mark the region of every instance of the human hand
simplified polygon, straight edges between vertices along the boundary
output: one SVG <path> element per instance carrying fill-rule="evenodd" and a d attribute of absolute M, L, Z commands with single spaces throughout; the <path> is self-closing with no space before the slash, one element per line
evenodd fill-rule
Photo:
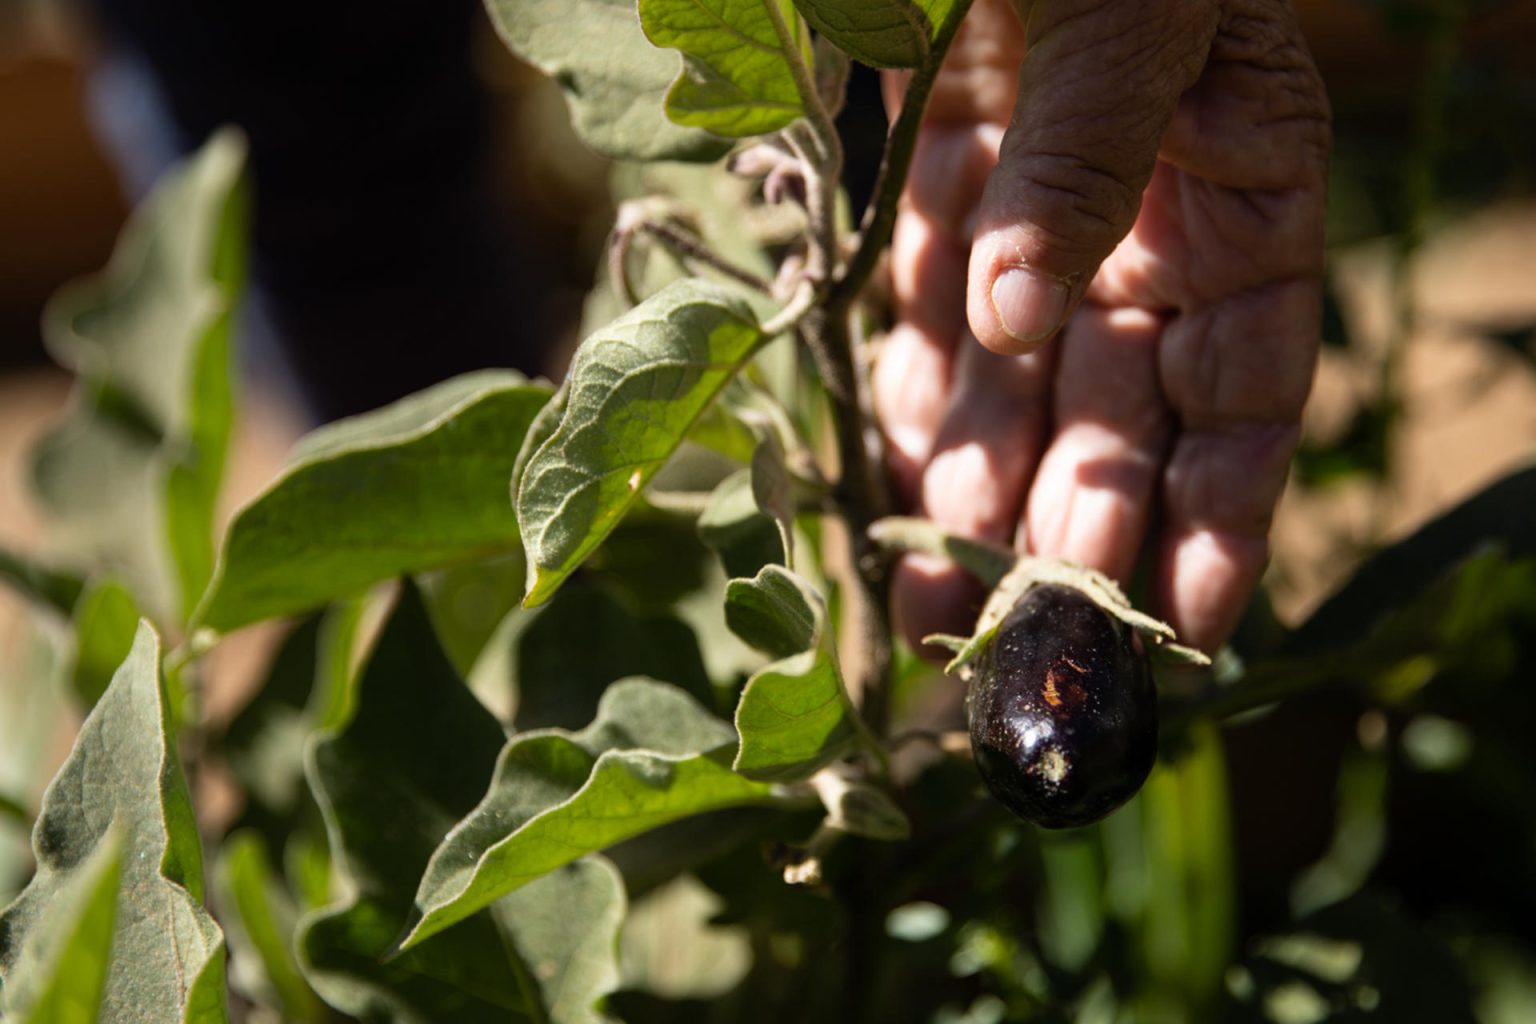
<path fill-rule="evenodd" d="M 1155 534 L 1154 601 L 1184 641 L 1211 650 L 1230 634 L 1268 558 L 1268 527 L 1297 439 L 1318 345 L 1325 185 L 1330 134 L 1327 99 L 1288 0 L 1039 0 L 1025 30 L 1006 0 L 976 0 L 935 86 L 892 241 L 892 285 L 897 322 L 876 359 L 873 385 L 899 496 L 909 507 L 949 530 L 1079 562 L 1126 581 L 1149 534 Z M 893 578 L 893 613 L 909 639 L 934 631 L 967 632 L 980 596 L 958 571 L 909 555 Z"/>

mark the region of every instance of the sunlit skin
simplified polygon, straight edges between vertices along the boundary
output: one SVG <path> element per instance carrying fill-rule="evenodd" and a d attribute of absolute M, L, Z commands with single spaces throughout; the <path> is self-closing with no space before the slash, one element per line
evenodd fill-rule
<path fill-rule="evenodd" d="M 1274 0 L 1040 0 L 1025 22 L 1005 0 L 977 0 L 937 82 L 897 223 L 890 267 L 897 320 L 874 366 L 874 390 L 899 495 L 907 507 L 951 530 L 1090 565 L 1126 583 L 1145 541 L 1152 541 L 1155 609 L 1193 644 L 1211 650 L 1229 635 L 1268 558 L 1268 528 L 1295 447 L 1318 348 L 1325 188 L 1330 132 L 1327 99 L 1288 2 Z M 920 557 L 907 557 L 893 580 L 894 614 L 909 640 L 931 632 L 967 633 L 981 595 L 965 575 Z M 996 282 L 1016 267 L 1044 283 L 1023 293 Z M 901 78 L 889 75 L 888 97 L 900 96 Z"/>

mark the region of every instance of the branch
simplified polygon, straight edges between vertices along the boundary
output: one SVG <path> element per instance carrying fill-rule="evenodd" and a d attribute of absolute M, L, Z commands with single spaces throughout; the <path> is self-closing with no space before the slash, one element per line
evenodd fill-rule
<path fill-rule="evenodd" d="M 935 39 L 926 63 L 915 71 L 908 85 L 898 117 L 890 130 L 871 199 L 861 220 L 859 247 L 832 291 L 828 304 L 843 308 L 851 306 L 873 272 L 892 235 L 899 199 L 903 190 L 930 93 L 948 50 L 971 4 L 971 0 L 957 0 Z"/>
<path fill-rule="evenodd" d="M 620 209 L 609 251 L 609 276 L 619 296 L 630 306 L 638 304 L 640 298 L 628 276 L 628 255 L 636 238 L 646 236 L 655 239 L 675 255 L 693 272 L 704 268 L 765 294 L 773 295 L 773 283 L 717 253 L 704 239 L 670 220 L 654 218 L 640 211 L 640 204 L 627 203 Z"/>

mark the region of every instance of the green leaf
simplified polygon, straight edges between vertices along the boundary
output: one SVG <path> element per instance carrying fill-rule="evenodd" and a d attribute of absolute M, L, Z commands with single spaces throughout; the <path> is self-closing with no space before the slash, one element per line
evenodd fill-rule
<path fill-rule="evenodd" d="M 260 993 L 265 1003 L 279 1010 L 286 1021 L 322 1021 L 327 1019 L 322 1003 L 300 974 L 292 948 L 297 913 L 291 899 L 274 874 L 261 838 L 253 831 L 241 831 L 226 840 L 217 878 L 222 912 L 234 952 L 234 976 L 238 981 L 244 961 L 253 960 L 252 968 L 259 966 Z"/>
<path fill-rule="evenodd" d="M 611 1019 L 594 1009 L 596 1003 L 619 986 L 618 940 L 627 907 L 623 880 L 616 869 L 604 858 L 594 856 L 570 863 L 497 901 L 491 909 L 521 971 L 520 979 L 526 991 L 536 992 L 543 1016 L 529 1015 L 535 1020 L 546 1019 L 552 1024 L 604 1024 Z"/>
<path fill-rule="evenodd" d="M 722 287 L 696 279 L 674 283 L 587 340 L 579 348 L 565 385 L 566 401 L 558 427 L 528 459 L 515 502 L 531 573 L 525 605 L 542 603 L 612 529 L 725 384 L 765 340 L 744 301 Z"/>
<path fill-rule="evenodd" d="M 60 543 L 123 575 L 148 607 L 185 619 L 207 583 L 213 564 L 213 516 L 233 420 L 230 323 L 243 274 L 245 196 L 239 187 L 246 146 L 238 133 L 216 134 L 197 155 L 167 175 L 124 230 L 108 267 L 99 276 L 67 286 L 56 295 L 45 316 L 45 334 L 54 357 L 81 376 L 71 417 L 38 444 L 35 475 L 39 495 L 60 526 Z"/>
<path fill-rule="evenodd" d="M 461 676 L 468 678 L 480 656 L 507 615 L 520 607 L 526 571 L 522 552 L 520 548 L 495 557 L 448 567 L 419 575 L 416 580 L 423 593 L 440 641 Z"/>
<path fill-rule="evenodd" d="M 730 728 L 677 688 L 649 680 L 633 679 L 613 684 L 604 694 L 596 720 L 579 733 L 550 730 L 516 736 L 501 753 L 490 789 L 472 813 L 457 825 L 434 854 L 418 889 L 413 926 L 402 947 L 410 950 L 493 901 L 578 858 L 671 821 L 712 810 L 770 802 L 771 788 L 734 775 L 727 766 L 733 739 Z"/>
<path fill-rule="evenodd" d="M 685 68 L 666 95 L 666 113 L 675 122 L 734 138 L 763 135 L 785 127 L 805 114 L 810 99 L 801 94 L 791 62 L 808 60 L 798 18 L 788 0 L 639 0 L 640 21 L 648 38 L 658 46 L 672 47 L 683 52 Z"/>
<path fill-rule="evenodd" d="M 74 612 L 75 652 L 71 675 L 72 688 L 85 709 L 93 707 L 107 688 L 117 667 L 127 656 L 135 640 L 140 614 L 131 594 L 123 585 L 113 579 L 89 583 Z"/>
<path fill-rule="evenodd" d="M 515 678 L 518 694 L 513 720 L 519 732 L 545 728 L 574 728 L 592 720 L 608 685 L 626 676 L 640 674 L 674 681 L 698 701 L 708 704 L 714 697 L 691 630 L 671 615 L 637 613 L 606 591 L 593 587 L 573 586 L 560 592 L 522 632 L 517 641 Z"/>
<path fill-rule="evenodd" d="M 0 548 L 0 578 L 8 581 L 23 594 L 47 607 L 67 616 L 72 612 L 85 586 L 84 579 L 76 575 L 47 567 L 10 550 Z"/>
<path fill-rule="evenodd" d="M 834 769 L 817 774 L 810 782 L 827 811 L 826 824 L 833 828 L 874 839 L 895 840 L 907 838 L 911 833 L 910 821 L 887 793 L 869 783 L 847 777 Z"/>
<path fill-rule="evenodd" d="M 102 1019 L 116 1023 L 224 1022 L 224 941 L 217 925 L 200 904 L 203 892 L 201 852 L 190 800 L 178 760 L 160 668 L 159 641 L 150 626 L 142 624 L 130 654 L 82 726 L 71 754 L 47 791 L 32 839 L 39 869 L 28 887 L 0 916 L 0 975 L 11 990 L 29 934 L 50 918 L 62 891 L 75 884 L 116 823 L 123 834 L 122 894 L 112 940 L 113 957 L 103 1002 Z"/>
<path fill-rule="evenodd" d="M 726 593 L 726 619 L 737 636 L 778 660 L 752 675 L 738 705 L 735 722 L 742 741 L 733 768 L 749 778 L 780 781 L 806 777 L 847 751 L 859 736 L 858 721 L 843 684 L 835 651 L 825 627 L 825 607 L 819 594 L 801 578 L 778 566 L 769 565 L 750 580 L 731 580 Z"/>
<path fill-rule="evenodd" d="M 786 560 L 783 535 L 773 519 L 762 511 L 754 495 L 752 469 L 742 469 L 722 482 L 711 495 L 697 525 L 700 539 L 718 554 L 727 573 L 733 577 L 751 577 L 768 564 L 783 564 Z"/>
<path fill-rule="evenodd" d="M 518 55 L 555 79 L 564 91 L 576 130 L 593 149 L 620 159 L 713 161 L 729 147 L 704 131 L 672 124 L 664 114 L 664 96 L 678 73 L 677 56 L 648 44 L 641 29 L 633 0 L 488 0 L 486 7 L 501 38 Z"/>
<path fill-rule="evenodd" d="M 1346 646 L 1369 634 L 1398 609 L 1412 604 L 1462 563 L 1497 543 L 1510 562 L 1536 556 L 1536 520 L 1529 512 L 1536 504 L 1536 467 L 1529 466 L 1504 477 L 1368 560 L 1293 633 L 1281 648 L 1286 655 L 1318 654 Z"/>
<path fill-rule="evenodd" d="M 878 68 L 917 68 L 930 60 L 935 39 L 958 5 L 955 0 L 795 0 L 795 6 L 816 31 L 829 39 L 855 59 Z"/>
<path fill-rule="evenodd" d="M 301 967 L 309 983 L 332 1006 L 359 1017 L 423 1021 L 473 1021 L 501 1015 L 521 1001 L 492 921 L 482 916 L 413 956 L 381 963 L 406 920 L 413 888 L 433 849 L 452 823 L 474 806 L 504 738 L 498 724 L 470 695 L 438 646 L 424 606 L 415 588 L 407 584 L 361 675 L 350 717 L 339 729 L 315 737 L 307 751 L 306 774 L 326 821 L 335 868 L 349 883 L 350 897 L 340 904 L 307 917 L 300 923 L 297 942 Z"/>
<path fill-rule="evenodd" d="M 16 965 L 6 977 L 11 981 L 0 992 L 0 1013 L 26 1018 L 29 1024 L 93 1024 L 97 1022 L 110 966 L 122 868 L 122 836 L 111 832 L 55 897 L 45 921 L 29 935 Z"/>
<path fill-rule="evenodd" d="M 550 390 L 509 371 L 481 371 L 450 380 L 383 409 L 321 429 L 300 444 L 295 461 L 267 490 L 239 512 L 228 532 L 214 580 L 196 615 L 197 624 L 224 632 L 265 618 L 305 611 L 397 575 L 467 561 L 516 547 L 517 525 L 507 503 L 506 490 L 518 449 L 532 419 L 549 398 Z"/>
<path fill-rule="evenodd" d="M 784 447 L 774 434 L 768 432 L 753 454 L 750 470 L 751 489 L 755 503 L 760 510 L 771 518 L 779 533 L 787 565 L 794 563 L 794 523 L 796 507 L 795 482 L 788 468 Z"/>
<path fill-rule="evenodd" d="M 416 589 L 408 583 L 362 675 L 350 721 L 311 744 L 306 770 L 325 816 L 338 869 L 350 883 L 352 895 L 344 902 L 301 921 L 298 943 L 302 971 L 329 1004 L 358 1017 L 439 1024 L 488 1020 L 582 1021 L 618 974 L 611 962 L 623 905 L 623 890 L 607 865 L 585 864 L 541 881 L 539 891 L 466 920 L 407 953 L 385 960 L 411 910 L 411 896 L 431 853 L 456 819 L 471 811 L 491 772 L 504 737 L 494 718 L 469 694 L 438 645 L 425 607 Z M 579 913 L 560 918 L 551 908 L 562 906 Z"/>

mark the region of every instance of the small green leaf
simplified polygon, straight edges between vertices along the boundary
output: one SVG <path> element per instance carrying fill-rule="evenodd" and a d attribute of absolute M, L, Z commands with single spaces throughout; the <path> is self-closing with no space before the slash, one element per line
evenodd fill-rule
<path fill-rule="evenodd" d="M 471 814 L 457 825 L 433 855 L 417 893 L 415 919 L 402 948 L 410 950 L 501 897 L 578 858 L 671 821 L 712 810 L 771 802 L 771 789 L 732 773 L 727 764 L 733 741 L 731 729 L 674 686 L 633 678 L 608 687 L 593 723 L 578 733 L 550 730 L 516 736 L 501 753 L 490 789 Z"/>
<path fill-rule="evenodd" d="M 754 496 L 752 469 L 742 469 L 728 478 L 715 489 L 698 521 L 699 538 L 718 554 L 727 573 L 733 577 L 752 577 L 767 564 L 783 564 L 786 560 L 783 536 L 773 520 L 761 510 Z"/>
<path fill-rule="evenodd" d="M 244 193 L 239 187 L 246 146 L 237 133 L 216 134 L 198 154 L 166 176 L 124 230 L 108 267 L 99 276 L 67 286 L 54 297 L 45 317 L 45 334 L 54 357 L 81 376 L 72 416 L 38 445 L 35 474 L 38 492 L 60 528 L 60 543 L 123 575 L 147 607 L 185 619 L 207 583 L 213 562 L 213 516 L 233 419 L 230 322 L 243 274 Z"/>
<path fill-rule="evenodd" d="M 241 831 L 226 839 L 217 879 L 221 905 L 234 952 L 235 978 L 240 978 L 242 960 L 249 958 L 258 965 L 266 1004 L 280 1010 L 286 1021 L 324 1021 L 327 1013 L 300 973 L 292 949 L 297 910 L 274 874 L 261 839 L 255 832 Z"/>
<path fill-rule="evenodd" d="M 769 565 L 750 580 L 731 580 L 726 593 L 726 619 L 735 633 L 751 645 L 779 660 L 755 673 L 748 682 L 736 711 L 736 726 L 742 740 L 733 768 L 749 778 L 778 781 L 805 778 L 847 751 L 859 737 L 859 723 L 843 684 L 836 654 L 825 628 L 825 604 L 807 582 L 782 567 Z"/>
<path fill-rule="evenodd" d="M 216 576 L 196 615 L 198 624 L 224 632 L 269 617 L 305 611 L 393 576 L 466 561 L 516 547 L 517 527 L 505 491 L 518 450 L 535 414 L 548 400 L 551 390 L 508 371 L 482 371 L 450 380 L 381 410 L 326 427 L 300 443 L 296 459 L 281 477 L 237 515 L 225 540 Z"/>
<path fill-rule="evenodd" d="M 685 68 L 666 95 L 666 113 L 675 122 L 734 138 L 768 134 L 803 116 L 811 99 L 801 95 L 791 62 L 806 60 L 799 19 L 788 0 L 639 0 L 640 19 L 646 35 L 655 45 L 675 48 L 683 52 Z"/>
<path fill-rule="evenodd" d="M 55 897 L 45 921 L 29 935 L 16 966 L 6 975 L 8 983 L 0 993 L 0 1014 L 24 1017 L 31 1024 L 93 1024 L 97 1021 L 112 959 L 112 948 L 121 880 L 123 844 L 121 834 L 112 831 Z"/>
<path fill-rule="evenodd" d="M 897 840 L 907 838 L 911 832 L 910 821 L 887 793 L 869 783 L 846 777 L 835 768 L 820 772 L 812 778 L 811 784 L 827 811 L 826 825 L 849 833 L 881 840 Z"/>
<path fill-rule="evenodd" d="M 649 45 L 641 29 L 633 0 L 488 0 L 486 7 L 502 39 L 514 52 L 556 80 L 566 95 L 575 129 L 592 148 L 619 159 L 715 161 L 728 146 L 705 132 L 671 123 L 664 114 L 664 96 L 678 73 L 677 56 Z"/>
<path fill-rule="evenodd" d="M 0 548 L 0 579 L 7 580 L 24 595 L 66 616 L 71 614 L 85 586 L 85 580 L 77 575 L 48 567 L 7 549 Z"/>
<path fill-rule="evenodd" d="M 932 53 L 934 40 L 958 6 L 962 14 L 967 5 L 951 0 L 795 0 L 796 6 L 815 30 L 833 42 L 855 59 L 878 68 L 915 68 L 927 63 Z"/>
<path fill-rule="evenodd" d="M 754 453 L 750 469 L 752 494 L 757 507 L 770 517 L 778 529 L 786 559 L 786 565 L 794 563 L 794 523 L 796 507 L 795 482 L 787 466 L 784 448 L 774 434 L 768 433 Z"/>
<path fill-rule="evenodd" d="M 109 579 L 90 583 L 74 610 L 75 649 L 71 680 L 75 694 L 85 709 L 93 707 L 109 684 L 115 671 L 131 650 L 137 632 L 140 614 L 131 594 L 117 581 Z"/>
<path fill-rule="evenodd" d="M 123 890 L 112 941 L 112 963 L 102 1004 L 102 1019 L 116 1022 L 211 1024 L 224 1021 L 224 938 L 201 904 L 203 882 L 200 846 L 190 801 L 175 750 L 169 709 L 162 682 L 158 639 L 149 624 L 141 624 L 131 652 L 83 724 L 70 755 L 46 793 L 32 839 L 39 869 L 30 884 L 0 916 L 0 973 L 9 992 L 30 933 L 51 917 L 56 899 L 73 883 L 115 826 L 124 833 Z"/>
<path fill-rule="evenodd" d="M 558 427 L 527 460 L 515 502 L 531 573 L 525 605 L 541 604 L 609 533 L 709 404 L 764 340 L 746 303 L 723 287 L 695 279 L 674 283 L 581 344 L 564 387 L 566 398 Z"/>

